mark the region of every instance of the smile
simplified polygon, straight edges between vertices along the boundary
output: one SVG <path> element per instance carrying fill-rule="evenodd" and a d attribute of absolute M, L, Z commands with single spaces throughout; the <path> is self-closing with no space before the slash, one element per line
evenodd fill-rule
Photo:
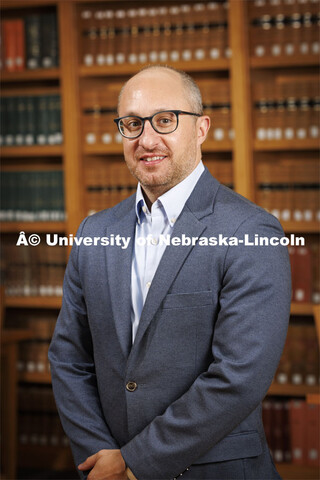
<path fill-rule="evenodd" d="M 167 156 L 149 156 L 147 157 L 141 157 L 140 161 L 141 160 L 148 163 L 153 163 L 157 162 L 157 163 L 162 161 Z"/>

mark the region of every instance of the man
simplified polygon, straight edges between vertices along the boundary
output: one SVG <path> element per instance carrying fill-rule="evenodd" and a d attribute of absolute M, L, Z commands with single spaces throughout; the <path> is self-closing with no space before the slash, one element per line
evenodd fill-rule
<path fill-rule="evenodd" d="M 209 130 L 210 118 L 202 115 L 201 94 L 191 78 L 185 74 L 166 67 L 154 66 L 143 70 L 129 80 L 120 93 L 118 127 L 122 135 L 125 160 L 130 171 L 139 181 L 137 193 L 111 209 L 103 211 L 84 220 L 78 231 L 78 237 L 131 238 L 129 247 L 95 245 L 90 247 L 83 245 L 73 248 L 65 275 L 63 304 L 49 352 L 55 396 L 63 425 L 68 436 L 81 475 L 91 480 L 136 478 L 140 480 L 172 479 L 180 475 L 187 480 L 273 479 L 280 478 L 270 457 L 261 420 L 261 403 L 270 385 L 284 345 L 290 308 L 290 270 L 287 249 L 281 246 L 246 246 L 243 241 L 246 236 L 281 237 L 283 233 L 278 221 L 259 207 L 218 183 L 201 163 L 201 146 Z M 214 241 L 220 234 L 222 239 L 218 246 Z M 234 238 L 229 246 L 225 238 Z"/>

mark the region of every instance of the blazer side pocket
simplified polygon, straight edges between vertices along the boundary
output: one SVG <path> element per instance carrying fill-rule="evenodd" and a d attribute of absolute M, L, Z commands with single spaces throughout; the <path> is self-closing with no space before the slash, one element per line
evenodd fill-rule
<path fill-rule="evenodd" d="M 163 309 L 178 308 L 187 308 L 198 307 L 212 304 L 212 291 L 199 291 L 201 292 L 186 293 L 168 294 L 163 302 Z"/>
<path fill-rule="evenodd" d="M 194 463 L 195 465 L 200 464 L 220 462 L 258 456 L 262 453 L 262 447 L 259 435 L 256 431 L 250 431 L 246 432 L 228 435 Z"/>

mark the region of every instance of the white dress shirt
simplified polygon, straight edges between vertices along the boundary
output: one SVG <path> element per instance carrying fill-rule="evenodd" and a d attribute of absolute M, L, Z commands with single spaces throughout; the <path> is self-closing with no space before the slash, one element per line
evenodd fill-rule
<path fill-rule="evenodd" d="M 135 238 L 132 262 L 131 277 L 131 285 L 132 307 L 131 313 L 132 327 L 132 341 L 134 341 L 139 324 L 142 310 L 150 287 L 154 276 L 162 256 L 166 247 L 164 243 L 159 243 L 159 235 L 171 236 L 172 230 L 175 222 L 179 216 L 187 200 L 203 172 L 204 168 L 202 161 L 196 167 L 191 174 L 178 184 L 158 198 L 152 205 L 150 212 L 145 202 L 140 183 L 138 185 L 136 195 L 136 219 Z M 138 238 L 149 239 L 148 243 L 142 245 L 143 241 Z"/>

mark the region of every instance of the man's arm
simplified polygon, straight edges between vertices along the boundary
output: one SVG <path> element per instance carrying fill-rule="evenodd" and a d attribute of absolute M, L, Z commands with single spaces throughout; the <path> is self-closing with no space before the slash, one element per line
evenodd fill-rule
<path fill-rule="evenodd" d="M 228 247 L 225 259 L 224 275 L 220 297 L 220 311 L 216 321 L 212 347 L 213 361 L 207 370 L 198 377 L 187 392 L 167 408 L 163 415 L 157 417 L 140 433 L 121 449 L 124 459 L 137 478 L 150 479 L 165 479 L 172 478 L 180 473 L 236 428 L 259 404 L 266 394 L 279 361 L 285 340 L 290 310 L 291 291 L 290 272 L 290 264 L 286 247 L 242 246 Z M 253 216 L 243 223 L 234 235 L 243 238 L 246 233 L 252 236 L 256 233 L 268 237 L 281 237 L 283 233 L 278 221 L 273 217 L 263 212 Z"/>
<path fill-rule="evenodd" d="M 49 354 L 52 376 L 52 383 L 56 402 L 64 429 L 70 440 L 76 464 L 84 461 L 87 457 L 88 453 L 93 454 L 102 449 L 119 449 L 119 445 L 113 438 L 105 421 L 102 411 L 97 387 L 91 335 L 87 319 L 87 314 L 77 267 L 77 249 L 75 246 L 71 251 L 64 281 L 64 293 L 62 306 L 50 347 Z M 85 219 L 80 226 L 77 235 L 80 236 L 85 222 Z"/>

